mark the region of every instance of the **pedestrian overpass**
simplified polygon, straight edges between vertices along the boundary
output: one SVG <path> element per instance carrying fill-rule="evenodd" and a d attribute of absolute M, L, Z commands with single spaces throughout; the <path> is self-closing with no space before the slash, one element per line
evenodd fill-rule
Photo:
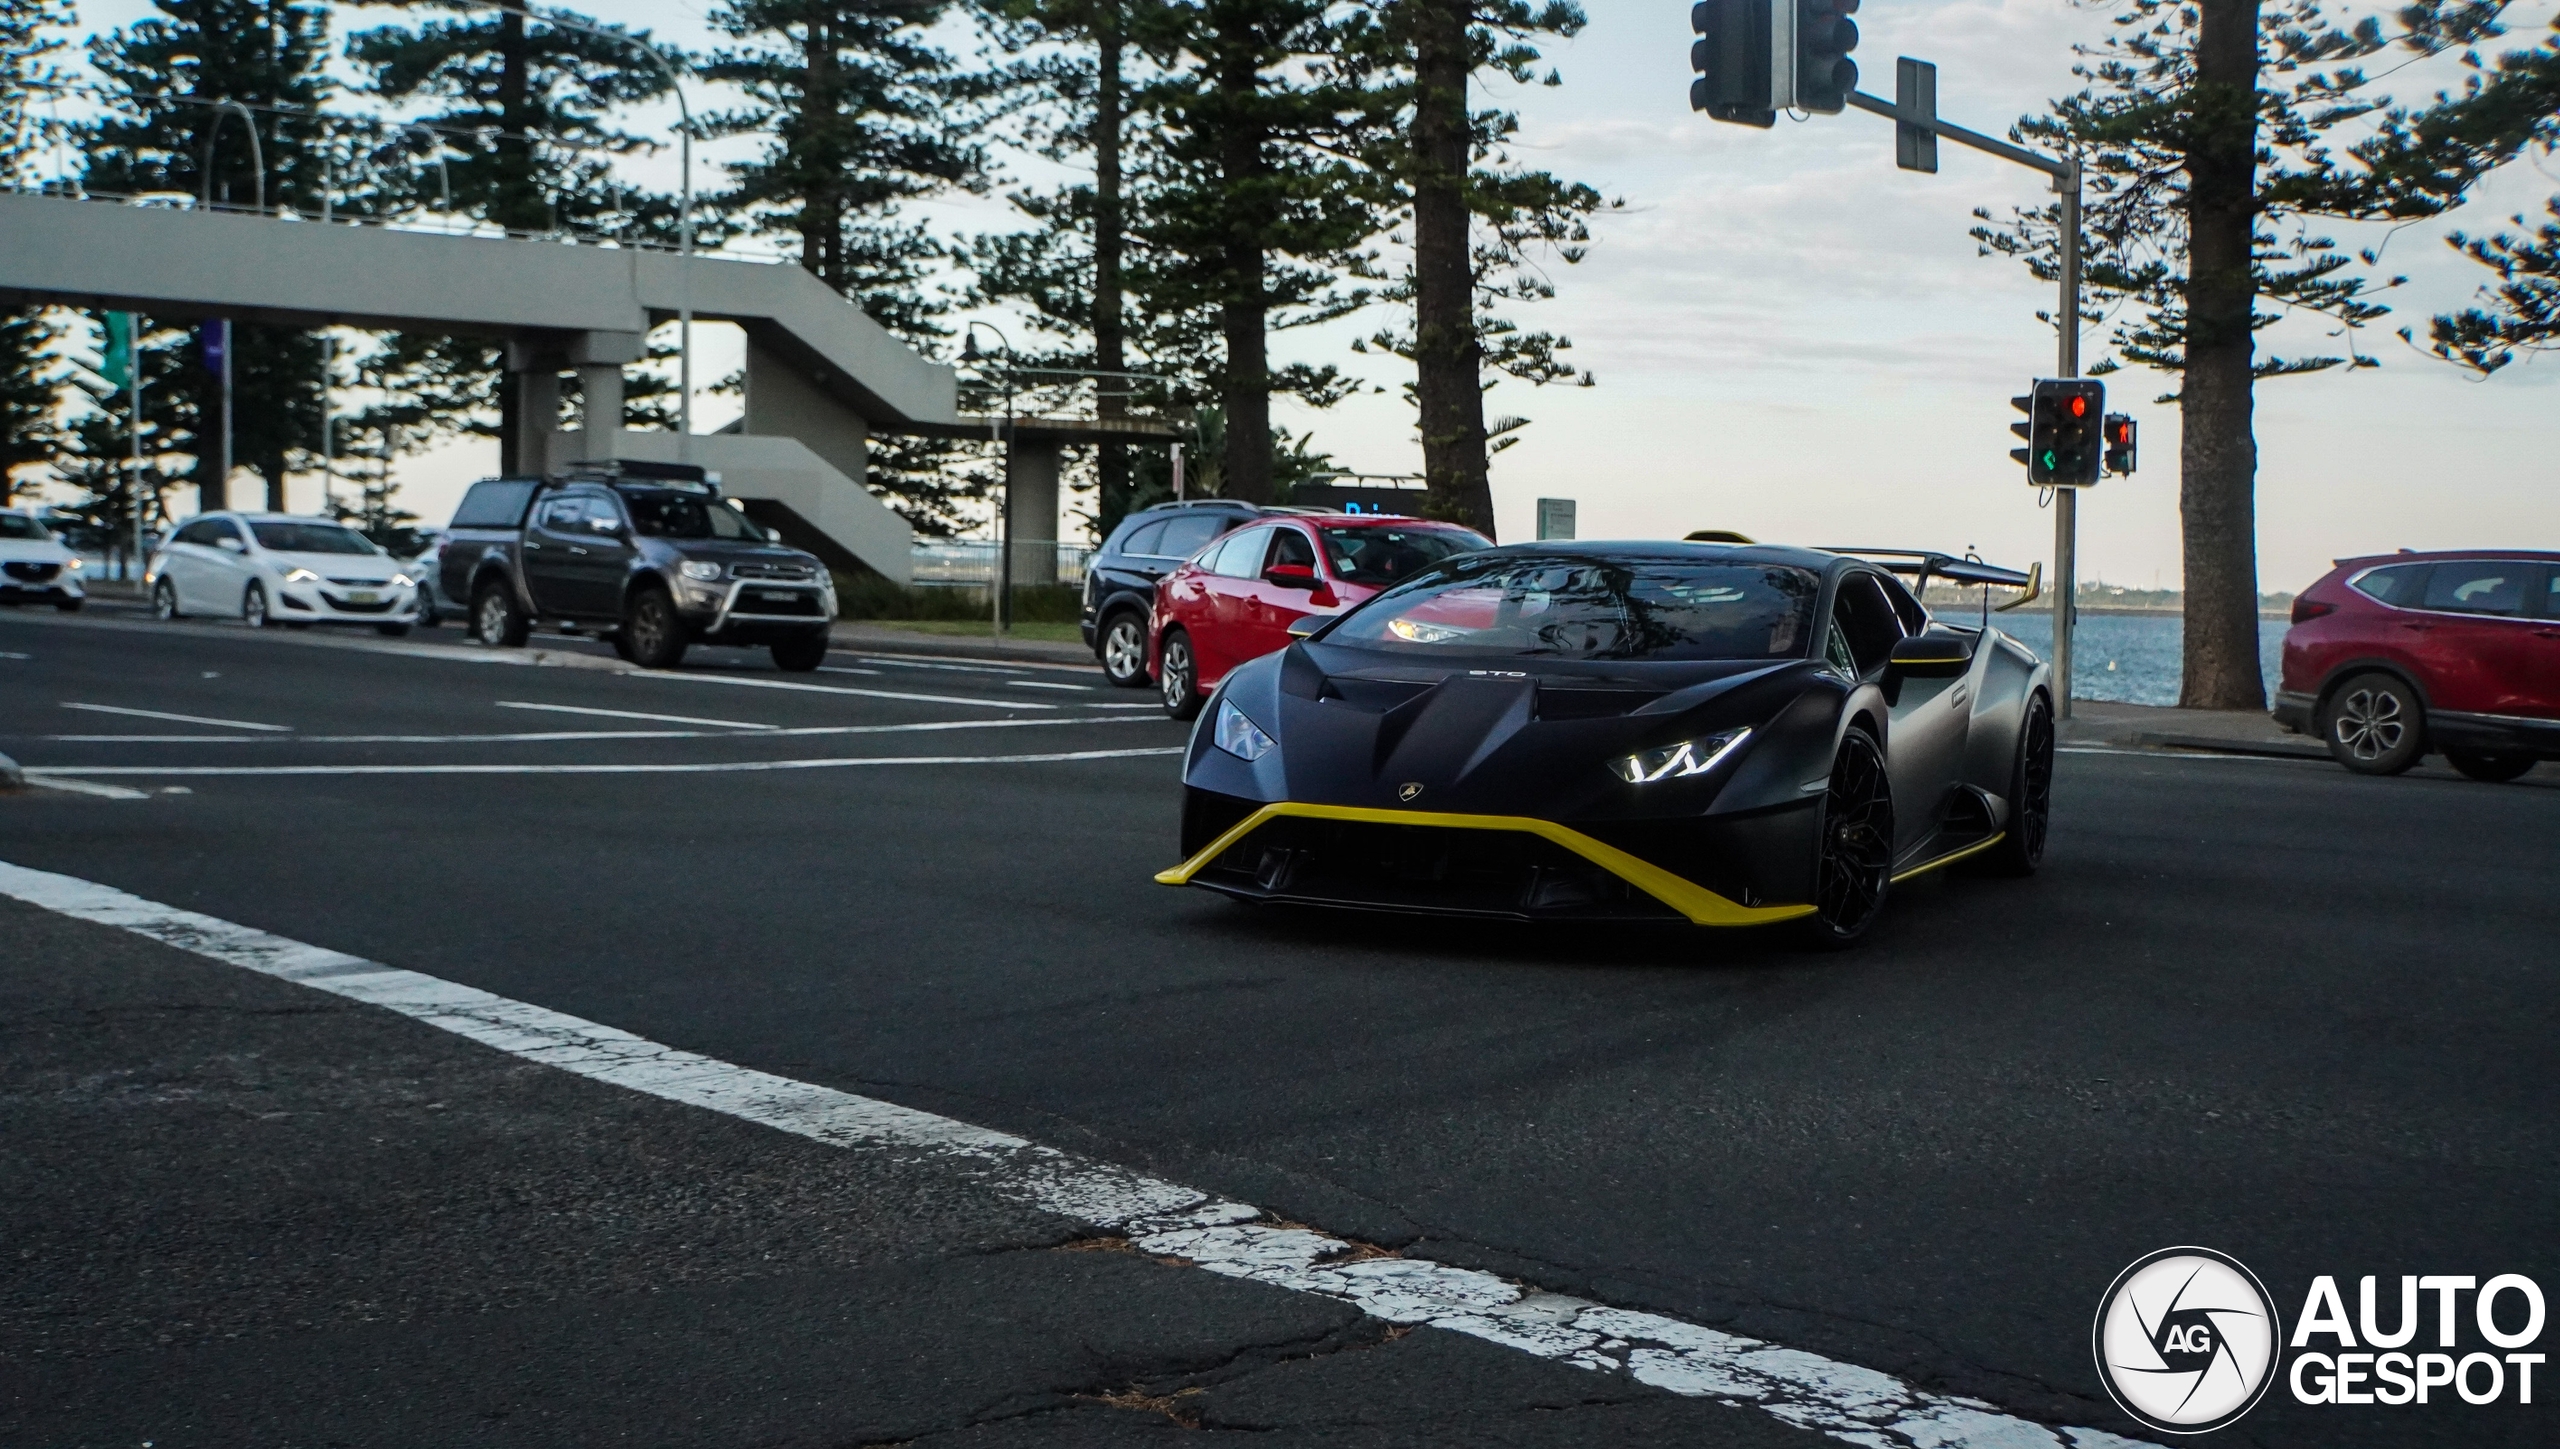
<path fill-rule="evenodd" d="M 862 485 L 873 434 L 1000 438 L 1008 443 L 1007 534 L 1026 543 L 1055 536 L 1060 448 L 1075 443 L 1169 439 L 1172 430 L 1152 420 L 992 419 L 961 414 L 955 370 L 922 357 L 798 265 L 524 238 L 453 235 L 206 209 L 171 209 L 41 195 L 0 194 L 0 301 L 137 312 L 158 320 L 232 319 L 298 328 L 335 326 L 459 334 L 504 340 L 518 434 L 501 442 L 510 469 L 554 472 L 574 462 L 625 459 L 692 463 L 721 473 L 725 490 L 786 538 L 842 569 L 869 569 L 900 583 L 909 581 L 912 529 Z M 693 435 L 622 429 L 623 367 L 640 359 L 647 331 L 689 308 L 697 320 L 735 323 L 746 334 L 745 413 L 729 431 Z M 613 419 L 613 426 L 558 431 L 559 376 L 577 372 L 589 418 Z"/>

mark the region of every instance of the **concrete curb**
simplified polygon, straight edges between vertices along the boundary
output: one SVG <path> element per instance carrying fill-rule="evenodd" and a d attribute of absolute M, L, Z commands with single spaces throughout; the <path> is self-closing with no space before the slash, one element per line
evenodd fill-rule
<path fill-rule="evenodd" d="M 2281 758 L 2327 760 L 2331 758 L 2328 749 L 2309 741 L 2237 740 L 2198 735 L 2141 732 L 2132 735 L 2128 743 L 2138 747 Z"/>

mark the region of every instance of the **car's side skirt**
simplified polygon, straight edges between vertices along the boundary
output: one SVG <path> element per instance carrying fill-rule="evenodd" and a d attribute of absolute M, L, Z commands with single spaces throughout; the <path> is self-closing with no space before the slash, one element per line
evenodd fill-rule
<path fill-rule="evenodd" d="M 1566 826 L 1530 817 L 1416 812 L 1295 802 L 1276 802 L 1262 806 L 1215 839 L 1188 860 L 1155 876 L 1159 884 L 1184 886 L 1232 846 L 1272 819 L 1288 816 L 1377 824 L 1519 832 L 1538 836 L 1589 861 L 1703 926 L 1747 926 L 1769 924 L 1807 916 L 1816 909 L 1810 904 L 1749 907 Z"/>
<path fill-rule="evenodd" d="M 2006 837 L 2007 831 L 2001 831 L 1894 873 L 1892 881 L 1898 883 L 1952 864 L 1996 846 Z"/>

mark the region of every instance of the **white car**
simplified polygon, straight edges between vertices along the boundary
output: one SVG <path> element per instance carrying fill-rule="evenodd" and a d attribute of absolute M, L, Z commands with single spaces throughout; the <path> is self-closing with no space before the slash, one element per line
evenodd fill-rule
<path fill-rule="evenodd" d="M 80 575 L 84 562 L 64 545 L 32 513 L 10 510 L 0 512 L 0 605 L 46 600 L 62 611 L 78 611 L 86 601 Z"/>
<path fill-rule="evenodd" d="M 400 563 L 358 532 L 325 519 L 276 513 L 220 512 L 196 516 L 173 531 L 150 561 L 145 577 L 155 616 L 165 621 L 193 614 L 241 618 L 254 627 L 362 622 L 392 637 L 406 634 L 417 618 L 416 584 Z"/>

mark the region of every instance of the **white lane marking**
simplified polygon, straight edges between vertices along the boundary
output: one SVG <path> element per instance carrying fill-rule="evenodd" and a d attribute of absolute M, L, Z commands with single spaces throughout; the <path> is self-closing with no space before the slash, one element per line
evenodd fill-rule
<path fill-rule="evenodd" d="M 171 713 L 149 710 L 84 703 L 64 702 L 62 707 L 67 709 L 263 732 L 290 733 L 293 727 L 287 726 Z"/>
<path fill-rule="evenodd" d="M 31 660 L 33 656 L 22 652 L 6 651 L 0 651 L 0 659 L 6 659 L 24 661 Z"/>
<path fill-rule="evenodd" d="M 50 766 L 47 772 L 59 776 L 147 776 L 156 778 L 188 776 L 529 775 L 739 773 L 886 766 L 922 766 L 1044 763 L 1180 755 L 1187 747 L 1152 747 L 1127 749 L 997 755 L 954 755 L 899 757 L 841 757 L 677 763 L 583 764 L 365 764 L 254 766 Z"/>
<path fill-rule="evenodd" d="M 878 677 L 883 672 L 879 670 L 843 666 L 821 665 L 817 672 L 836 674 Z"/>
<path fill-rule="evenodd" d="M 1093 692 L 1094 686 L 1021 679 L 1007 679 L 1002 682 L 1005 687 L 1034 688 L 1082 692 Z"/>
<path fill-rule="evenodd" d="M 50 735 L 37 737 L 49 742 L 141 744 L 162 743 L 253 745 L 537 743 L 622 740 L 769 739 L 940 731 L 969 729 L 1048 728 L 1080 725 L 1146 722 L 1129 718 L 1066 715 L 1037 718 L 964 720 L 875 725 L 771 727 L 748 734 L 725 730 L 603 730 L 431 735 Z M 1114 708 L 1156 709 L 1152 706 L 1107 706 Z"/>
<path fill-rule="evenodd" d="M 935 657 L 914 656 L 890 657 L 854 655 L 865 662 L 911 669 L 1013 676 L 1030 672 L 1025 669 L 992 664 L 951 662 Z"/>
<path fill-rule="evenodd" d="M 681 724 L 702 725 L 749 731 L 769 731 L 779 727 L 768 724 L 729 720 L 517 701 L 496 701 L 494 707 Z"/>
<path fill-rule="evenodd" d="M 625 677 L 826 693 L 837 695 L 1003 709 L 1054 709 L 1054 705 L 1024 701 L 932 695 L 813 684 L 771 679 L 730 677 L 697 673 L 631 670 L 625 672 Z"/>
<path fill-rule="evenodd" d="M 1107 703 L 1088 702 L 1083 706 L 1090 709 L 1127 710 L 1157 710 L 1162 707 L 1157 704 Z"/>
<path fill-rule="evenodd" d="M 21 774 L 27 783 L 36 787 L 117 800 L 140 800 L 150 798 L 150 792 L 66 777 L 42 770 L 24 770 Z"/>
<path fill-rule="evenodd" d="M 1008 662 L 962 656 L 916 655 L 912 654 L 841 651 L 866 662 L 904 667 L 959 666 L 984 672 L 1038 672 L 1090 674 L 1099 666 L 1094 663 L 1064 663 L 1022 659 Z"/>
<path fill-rule="evenodd" d="M 1431 1325 L 1596 1372 L 1623 1374 L 1674 1393 L 1754 1406 L 1790 1424 L 1877 1449 L 2155 1449 L 2098 1429 L 2050 1427 L 2004 1414 L 1988 1402 L 1928 1392 L 1883 1373 L 1673 1319 L 1538 1290 L 1515 1281 L 1417 1258 L 1363 1256 L 1353 1244 L 1310 1229 L 1283 1226 L 1256 1207 L 991 1129 L 690 1053 L 574 1016 L 138 898 L 107 886 L 0 862 L 0 895 L 359 1002 L 378 1006 L 528 1061 L 844 1148 L 922 1151 L 1003 1198 L 1125 1236 L 1144 1253 L 1182 1258 L 1208 1271 L 1344 1301 L 1388 1323 Z"/>

